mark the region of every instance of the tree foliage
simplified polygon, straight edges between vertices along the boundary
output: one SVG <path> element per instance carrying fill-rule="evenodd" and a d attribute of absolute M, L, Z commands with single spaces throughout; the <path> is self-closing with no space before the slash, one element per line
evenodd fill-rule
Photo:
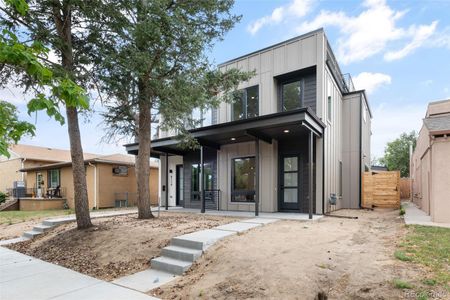
<path fill-rule="evenodd" d="M 67 120 L 67 125 L 71 152 L 75 209 L 77 224 L 79 229 L 92 226 L 90 219 L 85 170 L 78 119 L 78 112 L 88 109 L 89 103 L 85 88 L 89 88 L 89 84 L 91 77 L 89 67 L 93 62 L 86 59 L 86 54 L 90 52 L 85 46 L 84 26 L 90 22 L 85 12 L 90 10 L 96 1 L 58 0 L 41 0 L 37 1 L 11 0 L 5 0 L 7 6 L 0 6 L 0 24 L 2 31 L 0 65 L 0 86 L 14 85 L 35 96 L 28 103 L 29 112 L 43 110 L 62 124 Z M 60 112 L 60 107 L 66 109 L 66 120 Z"/>
<path fill-rule="evenodd" d="M 188 128 L 196 128 L 201 121 L 192 117 L 192 111 L 196 109 L 205 110 L 218 106 L 221 101 L 230 101 L 230 91 L 235 89 L 239 82 L 248 79 L 253 74 L 236 70 L 219 70 L 213 67 L 208 59 L 207 52 L 241 18 L 229 12 L 235 2 L 231 0 L 207 0 L 199 1 L 155 0 L 151 1 L 133 0 L 104 0 L 103 5 L 102 16 L 96 18 L 103 21 L 91 26 L 89 40 L 102 40 L 97 57 L 98 76 L 108 100 L 105 120 L 110 128 L 109 137 L 124 136 L 136 137 L 139 141 L 139 152 L 136 160 L 138 183 L 138 200 L 139 218 L 151 218 L 149 191 L 149 169 L 151 125 L 157 123 L 164 130 L 177 130 L 180 134 L 179 138 L 188 146 L 194 146 L 198 143 L 189 136 Z"/>
<path fill-rule="evenodd" d="M 417 134 L 414 130 L 410 134 L 402 133 L 399 138 L 398 138 L 393 141 L 388 143 L 385 149 L 384 157 L 380 158 L 380 162 L 386 166 L 389 171 L 395 170 L 399 170 L 402 177 L 409 177 L 409 170 L 410 156 L 409 152 L 410 144 L 412 144 L 414 150 L 416 144 Z"/>
<path fill-rule="evenodd" d="M 88 108 L 88 102 L 86 96 L 86 92 L 67 77 L 61 77 L 55 76 L 53 72 L 40 61 L 39 57 L 46 56 L 49 50 L 40 42 L 36 40 L 28 43 L 21 42 L 15 34 L 4 26 L 4 22 L 2 22 L 3 27 L 0 37 L 0 64 L 3 69 L 15 70 L 16 74 L 21 73 L 30 82 L 34 83 L 33 87 L 36 92 L 34 98 L 29 101 L 27 105 L 29 114 L 39 110 L 45 110 L 49 116 L 53 118 L 64 125 L 64 117 L 60 114 L 58 103 L 63 101 L 66 105 L 78 107 Z M 1 116 L 0 121 L 1 132 L 0 141 L 0 154 L 4 155 L 9 157 L 8 147 L 10 143 L 17 143 L 24 134 L 34 135 L 35 128 L 34 125 L 18 120 L 17 109 L 13 104 L 5 101 L 0 101 L 0 112 Z M 21 16 L 26 16 L 28 9 L 28 4 L 22 0 L 8 0 L 7 4 Z M 45 88 L 51 92 L 44 94 Z"/>
<path fill-rule="evenodd" d="M 10 157 L 8 150 L 9 145 L 12 143 L 17 143 L 23 135 L 30 135 L 34 136 L 35 132 L 35 126 L 29 123 L 19 120 L 16 107 L 12 104 L 5 101 L 0 101 L 0 155 Z"/>

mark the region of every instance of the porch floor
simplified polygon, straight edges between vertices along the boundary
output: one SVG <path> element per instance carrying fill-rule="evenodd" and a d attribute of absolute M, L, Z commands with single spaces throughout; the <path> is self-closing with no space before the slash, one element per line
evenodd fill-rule
<path fill-rule="evenodd" d="M 282 219 L 287 220 L 298 220 L 309 221 L 309 215 L 304 213 L 290 212 L 274 212 L 270 213 L 266 212 L 260 212 L 258 216 L 261 218 Z M 255 213 L 252 211 L 224 211 L 210 210 L 206 210 L 205 214 L 209 215 L 238 217 L 253 218 L 255 217 Z M 169 207 L 169 211 L 173 211 L 191 213 L 195 213 L 199 214 L 201 213 L 199 209 L 186 208 L 180 207 Z M 321 215 L 313 215 L 313 221 L 320 219 L 324 216 Z M 164 211 L 166 209 L 163 207 L 161 207 L 161 211 Z"/>

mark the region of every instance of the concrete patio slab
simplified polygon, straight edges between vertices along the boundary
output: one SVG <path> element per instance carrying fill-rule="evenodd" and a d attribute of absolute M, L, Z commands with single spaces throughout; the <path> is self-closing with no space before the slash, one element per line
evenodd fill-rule
<path fill-rule="evenodd" d="M 116 279 L 112 283 L 122 286 L 130 288 L 144 293 L 149 291 L 157 287 L 169 282 L 177 277 L 175 275 L 161 271 L 152 269 L 148 269 L 143 271 Z"/>
<path fill-rule="evenodd" d="M 239 222 L 234 222 L 232 223 L 231 223 L 215 227 L 213 229 L 223 230 L 227 231 L 238 232 L 243 232 L 256 227 L 262 226 L 262 224 L 253 223 Z"/>
<path fill-rule="evenodd" d="M 410 225 L 415 225 L 432 226 L 439 227 L 450 228 L 450 223 L 441 223 L 433 222 L 430 215 L 428 215 L 414 204 L 414 203 L 407 201 L 406 201 L 402 203 L 402 205 L 405 209 L 405 213 L 404 218 L 405 224 Z"/>
<path fill-rule="evenodd" d="M 240 221 L 241 222 L 246 223 L 250 223 L 263 224 L 261 225 L 272 223 L 278 221 L 279 221 L 279 219 L 263 218 L 251 218 L 253 219 L 249 219 Z"/>
<path fill-rule="evenodd" d="M 173 238 L 172 239 L 172 244 L 178 246 L 186 247 L 195 249 L 204 250 L 206 249 L 217 241 L 223 238 L 231 235 L 236 234 L 236 232 L 220 230 L 211 229 L 207 229 L 187 234 Z"/>
<path fill-rule="evenodd" d="M 32 299 L 36 300 L 59 299 L 81 299 L 85 300 L 110 299 L 155 299 L 151 297 L 136 291 L 105 282 L 59 266 L 42 261 L 2 247 L 0 247 L 0 299 L 5 300 L 13 300 Z"/>

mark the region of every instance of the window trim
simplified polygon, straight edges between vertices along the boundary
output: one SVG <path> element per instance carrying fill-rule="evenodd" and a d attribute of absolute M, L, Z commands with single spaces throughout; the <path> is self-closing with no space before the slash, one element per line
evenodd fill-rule
<path fill-rule="evenodd" d="M 256 156 L 254 155 L 248 155 L 246 156 L 238 156 L 231 158 L 231 175 L 230 186 L 231 184 L 230 191 L 230 203 L 233 204 L 253 204 L 255 203 L 256 191 L 256 185 L 254 182 L 254 189 L 252 190 L 240 190 L 240 192 L 236 192 L 234 188 L 234 186 L 235 180 L 234 182 L 235 174 L 234 161 L 237 159 L 244 159 L 253 158 L 255 162 L 255 180 L 256 178 Z M 253 195 L 253 201 L 238 201 L 234 200 L 236 195 Z"/>
<path fill-rule="evenodd" d="M 248 116 L 248 89 L 254 88 L 256 87 L 258 92 L 258 96 L 256 108 L 258 114 L 254 117 L 258 117 L 260 114 L 259 115 L 260 101 L 260 86 L 261 85 L 258 84 L 250 86 L 237 90 L 237 92 L 243 92 L 243 98 L 245 101 L 241 102 L 241 104 L 244 116 L 242 119 L 236 119 L 234 115 L 234 105 L 237 104 L 233 101 L 231 104 L 231 121 L 233 121 L 247 119 L 254 118 Z"/>
<path fill-rule="evenodd" d="M 199 198 L 200 192 L 200 184 L 201 176 L 200 178 L 201 172 L 201 168 L 200 163 L 192 163 L 191 166 L 190 170 L 191 174 L 190 179 L 190 193 L 191 197 L 189 201 L 194 202 L 200 201 L 200 196 Z M 211 190 L 214 189 L 214 167 L 212 162 L 204 162 L 203 168 L 206 176 L 206 169 L 210 169 L 211 171 L 211 180 L 210 182 L 211 186 Z M 194 190 L 193 180 L 194 178 L 193 173 L 193 169 L 195 165 L 197 168 L 197 172 L 198 190 Z M 208 191 L 209 190 L 205 188 L 208 180 L 205 175 L 205 181 L 203 187 L 204 191 Z M 193 196 L 197 196 L 197 200 L 196 197 Z"/>
<path fill-rule="evenodd" d="M 290 111 L 284 109 L 284 104 L 283 87 L 284 85 L 289 84 L 295 82 L 300 82 L 300 89 L 301 87 L 300 94 L 300 101 L 298 109 L 304 107 L 304 90 L 305 86 L 304 81 L 304 77 L 293 77 L 288 79 L 282 80 L 278 82 L 278 90 L 280 102 L 279 112 Z"/>

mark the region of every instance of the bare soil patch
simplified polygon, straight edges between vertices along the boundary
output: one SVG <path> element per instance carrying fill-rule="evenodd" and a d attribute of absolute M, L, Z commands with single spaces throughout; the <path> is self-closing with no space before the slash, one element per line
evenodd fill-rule
<path fill-rule="evenodd" d="M 160 218 L 145 220 L 138 220 L 135 215 L 130 215 L 96 219 L 92 220 L 94 227 L 84 230 L 77 230 L 75 222 L 60 226 L 33 240 L 23 242 L 8 246 L 12 249 L 52 263 L 58 264 L 76 271 L 108 281 L 143 270 L 149 267 L 149 261 L 154 257 L 159 256 L 162 248 L 168 245 L 172 237 L 229 223 L 238 219 L 225 217 L 183 213 L 162 213 Z"/>
<path fill-rule="evenodd" d="M 185 276 L 150 292 L 150 294 L 166 299 L 191 299 L 195 298 L 216 299 L 268 299 L 325 299 L 318 297 L 319 293 L 331 299 L 399 299 L 407 297 L 405 291 L 394 287 L 393 280 L 397 278 L 420 278 L 424 271 L 415 266 L 409 265 L 394 258 L 396 245 L 407 230 L 397 211 L 385 211 L 343 210 L 336 213 L 340 215 L 359 216 L 358 220 L 326 217 L 316 222 L 281 221 L 251 230 L 243 234 L 227 238 L 210 248 Z"/>

